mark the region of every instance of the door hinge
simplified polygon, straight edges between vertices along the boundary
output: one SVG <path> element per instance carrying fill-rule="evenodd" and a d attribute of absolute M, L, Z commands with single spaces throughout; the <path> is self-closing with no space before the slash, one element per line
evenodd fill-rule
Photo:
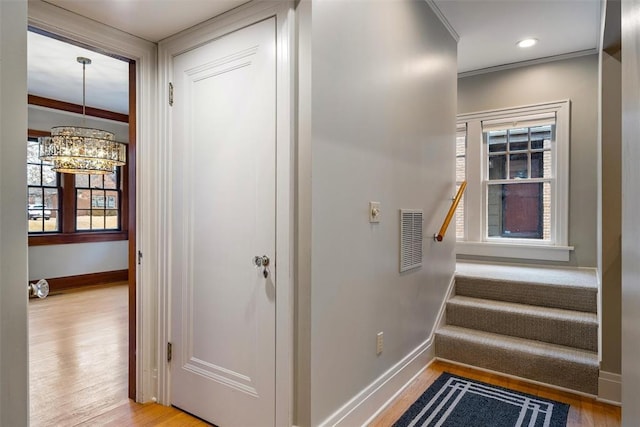
<path fill-rule="evenodd" d="M 140 250 L 138 251 L 137 264 L 140 265 L 141 263 L 141 262 L 143 255 L 141 251 Z"/>
<path fill-rule="evenodd" d="M 170 81 L 169 84 L 169 106 L 173 106 L 173 102 L 174 94 L 173 96 L 174 89 L 173 85 Z"/>
<path fill-rule="evenodd" d="M 172 344 L 173 343 L 169 342 L 167 344 L 167 361 L 170 362 L 171 362 L 172 358 Z"/>

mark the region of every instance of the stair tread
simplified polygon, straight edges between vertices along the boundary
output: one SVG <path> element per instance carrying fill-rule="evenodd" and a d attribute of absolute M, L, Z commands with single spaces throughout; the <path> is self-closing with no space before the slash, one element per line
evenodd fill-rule
<path fill-rule="evenodd" d="M 477 272 L 478 265 L 470 269 L 465 267 L 472 264 L 459 264 L 455 279 L 455 294 L 469 297 L 569 310 L 596 313 L 597 309 L 597 286 L 585 285 L 570 274 L 564 275 L 556 272 L 553 280 L 558 281 L 563 278 L 567 278 L 568 283 L 564 284 L 543 280 L 544 277 L 552 277 L 545 273 L 548 270 L 538 267 L 535 274 L 531 269 L 517 270 L 506 270 L 508 274 L 499 275 L 500 271 L 504 272 L 507 267 L 503 266 L 494 273 L 484 265 L 485 270 L 481 270 L 476 276 L 466 275 L 470 272 Z M 520 270 L 521 274 L 514 274 Z M 583 274 L 585 278 L 590 274 Z M 569 280 L 572 276 L 574 281 Z M 525 267 L 517 267 L 521 269 Z"/>
<path fill-rule="evenodd" d="M 460 278 L 470 280 L 479 280 L 497 283 L 505 283 L 507 282 L 521 285 L 563 288 L 572 289 L 589 292 L 597 292 L 597 284 L 596 286 L 586 283 L 555 283 L 544 280 L 535 280 L 536 278 L 532 276 L 527 277 L 513 278 L 494 276 L 487 276 L 468 274 L 456 271 L 456 278 Z"/>
<path fill-rule="evenodd" d="M 598 354 L 596 352 L 538 341 L 475 330 L 457 326 L 447 325 L 435 331 L 437 335 L 459 338 L 487 345 L 500 345 L 502 348 L 506 346 L 521 352 L 556 358 L 594 367 L 599 367 Z"/>
<path fill-rule="evenodd" d="M 470 262 L 458 262 L 456 265 L 456 276 L 483 279 L 497 281 L 507 281 L 536 284 L 587 288 L 597 290 L 598 286 L 597 275 L 595 269 L 558 267 L 523 265 L 512 265 L 490 264 Z"/>
<path fill-rule="evenodd" d="M 518 314 L 535 317 L 540 317 L 551 318 L 564 321 L 578 322 L 597 326 L 598 322 L 597 316 L 595 313 L 572 310 L 534 305 L 478 298 L 459 295 L 455 295 L 447 302 L 449 304 L 466 307 L 472 307 L 485 310 Z"/>

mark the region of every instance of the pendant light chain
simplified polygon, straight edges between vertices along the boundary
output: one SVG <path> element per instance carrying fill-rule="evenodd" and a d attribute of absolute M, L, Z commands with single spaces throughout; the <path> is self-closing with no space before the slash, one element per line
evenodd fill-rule
<path fill-rule="evenodd" d="M 82 92 L 82 127 L 72 126 L 56 126 L 51 129 L 51 137 L 40 137 L 40 159 L 54 164 L 52 170 L 63 173 L 94 174 L 109 174 L 114 172 L 115 167 L 126 165 L 126 145 L 115 140 L 115 136 L 112 132 L 86 127 L 86 65 L 91 64 L 91 59 L 83 57 L 77 57 L 77 61 L 83 65 Z"/>
<path fill-rule="evenodd" d="M 86 63 L 82 61 L 83 67 L 83 85 L 82 83 L 83 91 L 83 122 L 87 121 L 86 120 Z"/>
<path fill-rule="evenodd" d="M 86 123 L 86 65 L 91 63 L 91 59 L 84 57 L 77 57 L 77 61 L 82 64 L 83 68 L 83 75 L 82 88 L 83 92 L 82 93 L 82 104 L 83 124 Z"/>

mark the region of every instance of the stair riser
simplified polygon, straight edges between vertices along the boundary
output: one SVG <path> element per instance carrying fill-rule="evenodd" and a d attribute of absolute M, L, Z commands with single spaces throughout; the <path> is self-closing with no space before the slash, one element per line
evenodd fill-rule
<path fill-rule="evenodd" d="M 544 354 L 531 354 L 515 349 L 505 348 L 494 345 L 469 341 L 455 337 L 436 335 L 435 339 L 436 355 L 441 358 L 499 372 L 595 395 L 598 389 L 598 365 L 590 365 L 564 360 L 559 360 Z"/>
<path fill-rule="evenodd" d="M 455 290 L 455 295 L 467 296 L 477 298 L 533 305 L 545 307 L 572 310 L 595 313 L 597 309 L 597 290 L 592 288 L 547 285 L 518 282 L 495 281 L 490 279 L 463 277 L 456 277 Z"/>
<path fill-rule="evenodd" d="M 505 335 L 545 342 L 593 351 L 597 351 L 597 324 L 538 316 L 460 305 L 447 303 L 446 316 L 447 324 L 457 326 Z"/>

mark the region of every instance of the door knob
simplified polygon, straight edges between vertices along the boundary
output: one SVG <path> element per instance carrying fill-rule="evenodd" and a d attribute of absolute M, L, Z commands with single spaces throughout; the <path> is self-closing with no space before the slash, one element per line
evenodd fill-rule
<path fill-rule="evenodd" d="M 31 297 L 46 298 L 49 293 L 49 286 L 48 282 L 44 279 L 40 279 L 37 283 L 32 283 L 28 284 L 28 289 L 30 298 Z"/>
<path fill-rule="evenodd" d="M 253 260 L 254 264 L 259 267 L 265 267 L 269 265 L 270 260 L 268 256 L 264 255 L 262 257 L 258 256 L 255 256 Z"/>
<path fill-rule="evenodd" d="M 264 255 L 262 256 L 255 256 L 253 260 L 254 265 L 257 267 L 263 267 L 263 274 L 264 278 L 267 278 L 269 273 L 267 268 L 270 262 L 270 260 L 268 256 Z"/>

